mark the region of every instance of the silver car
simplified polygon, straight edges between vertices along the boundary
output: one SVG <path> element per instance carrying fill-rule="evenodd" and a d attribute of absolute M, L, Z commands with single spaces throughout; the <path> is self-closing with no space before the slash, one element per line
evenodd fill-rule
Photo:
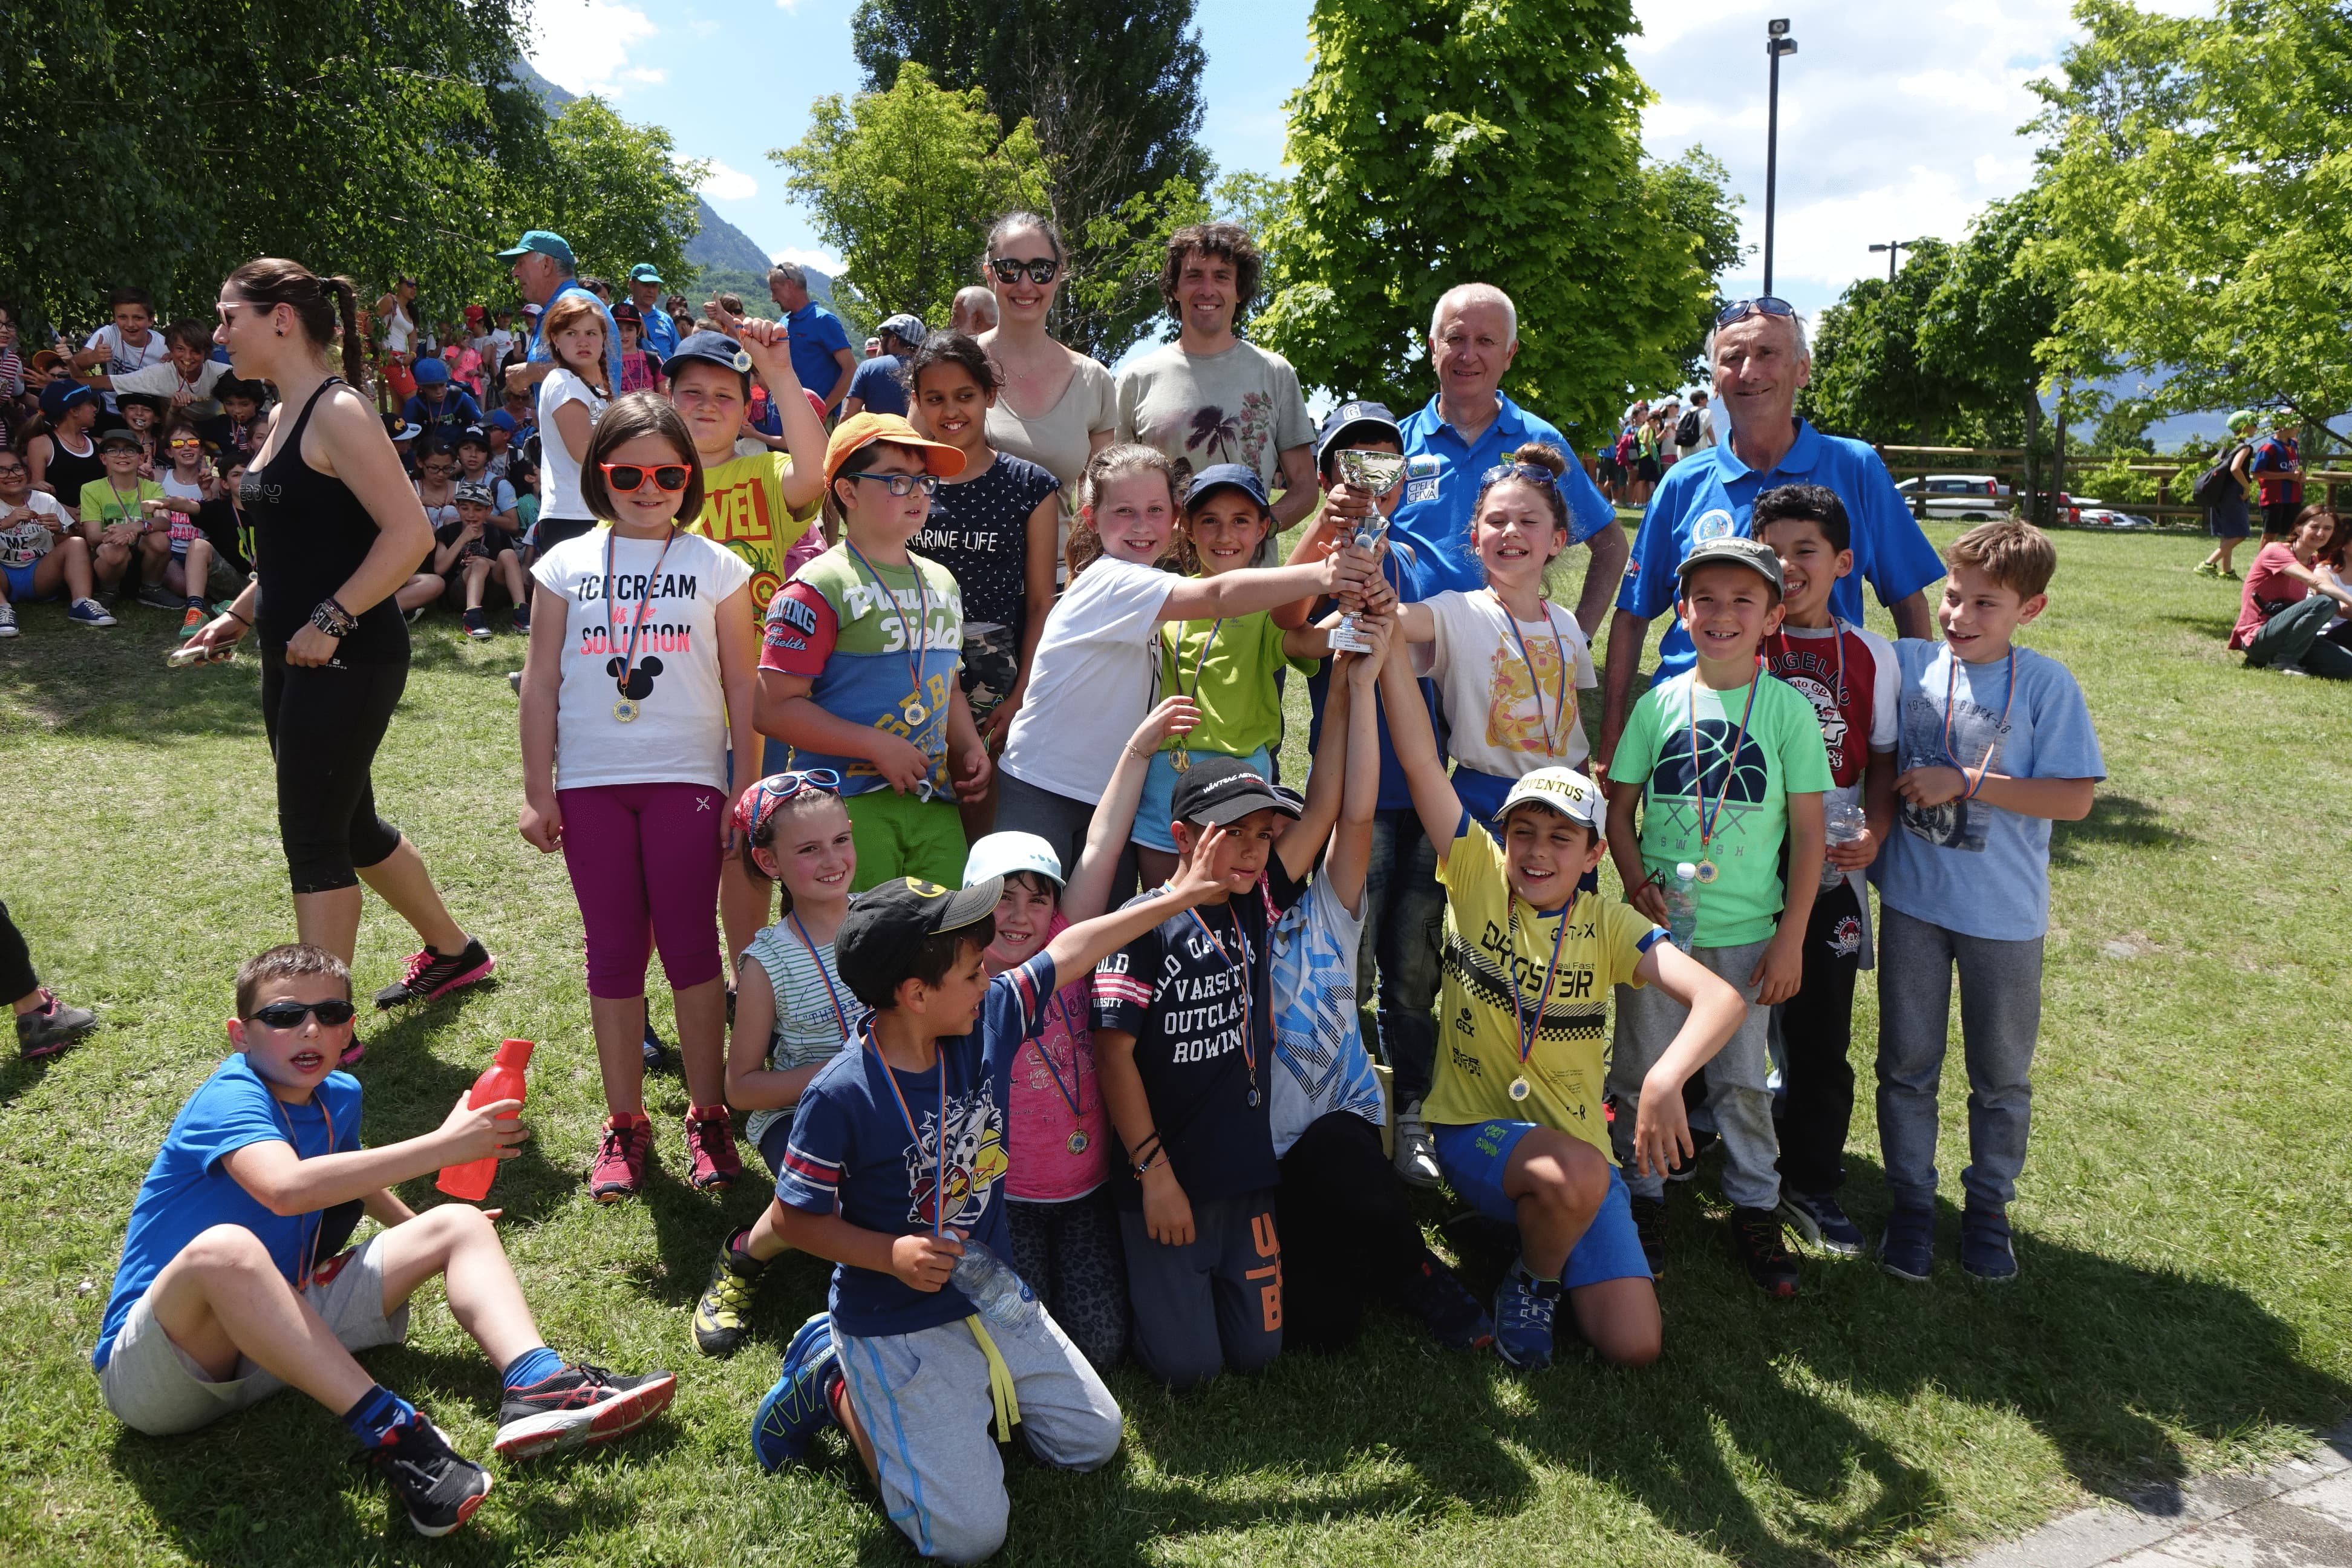
<path fill-rule="evenodd" d="M 1930 475 L 1925 477 L 1927 512 L 1928 516 L 1972 521 L 1986 521 L 2010 515 L 2011 489 L 1991 475 Z M 1907 505 L 1916 511 L 1922 480 L 1916 477 L 1901 481 L 1896 488 Z"/>

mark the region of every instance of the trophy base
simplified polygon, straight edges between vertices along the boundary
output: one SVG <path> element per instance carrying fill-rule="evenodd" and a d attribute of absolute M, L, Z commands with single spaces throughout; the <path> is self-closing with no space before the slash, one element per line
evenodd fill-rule
<path fill-rule="evenodd" d="M 1371 644 L 1362 636 L 1350 617 L 1342 620 L 1334 627 L 1329 639 L 1329 647 L 1332 652 L 1365 653 L 1370 651 Z"/>

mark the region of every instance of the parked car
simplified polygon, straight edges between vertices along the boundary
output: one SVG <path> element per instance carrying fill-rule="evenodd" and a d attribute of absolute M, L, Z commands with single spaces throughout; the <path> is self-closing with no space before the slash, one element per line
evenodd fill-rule
<path fill-rule="evenodd" d="M 2076 508 L 2071 520 L 2082 526 L 2099 527 L 2128 527 L 2136 525 L 2128 513 L 2089 502 Z"/>
<path fill-rule="evenodd" d="M 2011 490 L 1993 475 L 1930 475 L 1925 477 L 1927 514 L 1930 516 L 1982 521 L 2009 514 Z M 1901 481 L 1895 488 L 1916 512 L 1922 480 L 1916 477 Z"/>

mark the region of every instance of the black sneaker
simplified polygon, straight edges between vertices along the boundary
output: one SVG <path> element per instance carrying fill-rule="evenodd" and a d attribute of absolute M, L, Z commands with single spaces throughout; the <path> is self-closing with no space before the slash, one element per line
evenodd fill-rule
<path fill-rule="evenodd" d="M 135 598 L 138 603 L 149 607 L 178 613 L 183 612 L 185 606 L 184 600 L 179 595 L 173 595 L 165 584 L 160 582 L 151 584 L 142 582 L 136 590 Z"/>
<path fill-rule="evenodd" d="M 1963 1208 L 1960 1241 L 1960 1262 L 1965 1274 L 1978 1281 L 1990 1284 L 2005 1284 L 2014 1281 L 2019 1272 L 2005 1210 L 1979 1207 L 1971 1203 Z"/>
<path fill-rule="evenodd" d="M 1442 1262 L 1425 1253 L 1415 1276 L 1402 1291 L 1406 1303 L 1443 1347 L 1470 1352 L 1484 1349 L 1495 1342 L 1495 1325 L 1485 1307 Z"/>
<path fill-rule="evenodd" d="M 514 606 L 511 616 L 513 628 L 518 633 L 528 633 L 530 626 L 529 607 L 527 604 Z"/>
<path fill-rule="evenodd" d="M 1863 1236 L 1832 1194 L 1804 1194 L 1783 1185 L 1780 1208 L 1780 1215 L 1803 1240 L 1833 1255 L 1843 1257 L 1859 1257 L 1866 1246 Z"/>
<path fill-rule="evenodd" d="M 478 606 L 465 609 L 461 616 L 461 622 L 467 637 L 477 640 L 487 640 L 492 634 L 484 610 Z"/>
<path fill-rule="evenodd" d="M 448 1535 L 469 1519 L 492 1489 L 492 1479 L 483 1468 L 457 1455 L 430 1421 L 422 1417 L 395 1428 L 383 1444 L 353 1456 L 352 1463 L 366 1465 L 389 1486 L 403 1505 L 414 1528 L 429 1539 Z"/>
<path fill-rule="evenodd" d="M 1694 1128 L 1690 1130 L 1693 1147 L 1691 1154 L 1669 1171 L 1667 1180 L 1678 1184 L 1686 1183 L 1696 1177 L 1699 1161 L 1719 1142 L 1719 1135 L 1712 1130 Z"/>
<path fill-rule="evenodd" d="M 674 1056 L 660 1038 L 648 1018 L 642 1044 L 643 1069 L 646 1076 L 675 1071 L 677 1063 Z"/>
<path fill-rule="evenodd" d="M 408 958 L 404 979 L 375 993 L 374 1005 L 384 1011 L 412 1002 L 432 1000 L 457 989 L 488 978 L 495 969 L 495 961 L 477 940 L 469 937 L 464 948 L 455 955 L 443 955 L 426 947 Z"/>
<path fill-rule="evenodd" d="M 1631 1196 L 1631 1206 L 1642 1250 L 1654 1278 L 1662 1278 L 1664 1265 L 1666 1207 L 1664 1200 Z"/>
<path fill-rule="evenodd" d="M 45 986 L 38 991 L 42 1005 L 15 1017 L 20 1059 L 37 1059 L 60 1052 L 95 1027 L 98 1016 L 87 1009 L 67 1006 Z"/>
<path fill-rule="evenodd" d="M 1730 1223 L 1733 1250 L 1758 1287 L 1777 1299 L 1792 1299 L 1797 1293 L 1800 1273 L 1796 1258 L 1787 1248 L 1780 1221 L 1775 1210 L 1735 1206 Z"/>
<path fill-rule="evenodd" d="M 709 1357 L 726 1357 L 739 1349 L 748 1332 L 744 1319 L 751 1307 L 767 1264 L 738 1249 L 737 1242 L 745 1233 L 739 1230 L 723 1241 L 692 1318 L 692 1333 L 698 1351 Z"/>
<path fill-rule="evenodd" d="M 675 1374 L 663 1370 L 640 1376 L 619 1376 L 592 1365 L 568 1365 L 540 1382 L 508 1393 L 501 1405 L 494 1449 L 507 1458 L 528 1458 L 613 1440 L 633 1431 L 667 1406 L 675 1392 Z"/>

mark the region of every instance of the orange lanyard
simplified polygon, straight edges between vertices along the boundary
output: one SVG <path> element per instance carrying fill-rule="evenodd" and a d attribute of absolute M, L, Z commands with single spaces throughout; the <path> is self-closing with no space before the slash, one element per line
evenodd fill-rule
<path fill-rule="evenodd" d="M 944 1224 L 947 1075 L 944 1054 L 940 1054 L 937 1064 L 940 1076 L 938 1134 L 931 1232 L 935 1239 L 941 1235 Z M 883 1076 L 898 1105 L 919 1157 L 921 1140 L 920 1133 L 893 1070 L 874 1037 L 870 1018 L 865 1032 L 866 1044 L 871 1047 Z"/>

